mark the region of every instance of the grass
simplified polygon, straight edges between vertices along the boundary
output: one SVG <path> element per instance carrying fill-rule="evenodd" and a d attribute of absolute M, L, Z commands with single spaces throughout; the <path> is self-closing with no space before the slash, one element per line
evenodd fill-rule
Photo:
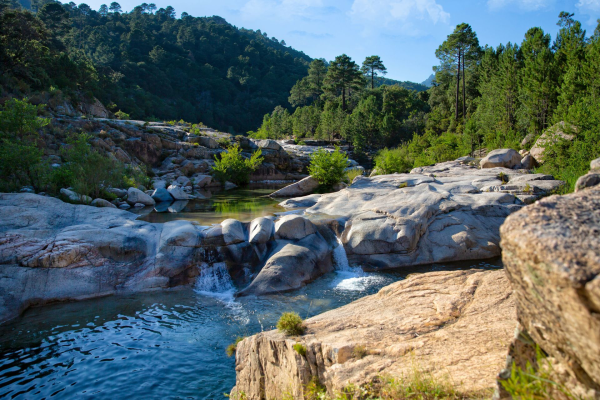
<path fill-rule="evenodd" d="M 287 312 L 282 314 L 277 324 L 277 329 L 282 332 L 289 336 L 300 335 L 304 332 L 303 321 L 301 317 L 297 313 L 293 312 Z"/>
<path fill-rule="evenodd" d="M 350 169 L 346 172 L 347 176 L 347 181 L 349 184 L 353 184 L 352 183 L 357 176 L 361 176 L 363 175 L 363 171 L 359 169 L 355 168 L 351 169 Z"/>
<path fill-rule="evenodd" d="M 357 359 L 361 359 L 365 357 L 368 353 L 367 349 L 363 346 L 359 345 L 356 345 L 353 350 L 352 352 L 352 356 Z"/>
<path fill-rule="evenodd" d="M 306 347 L 300 343 L 297 343 L 293 345 L 293 349 L 300 355 L 304 357 L 305 356 L 307 351 Z"/>
<path fill-rule="evenodd" d="M 233 356 L 236 352 L 237 348 L 237 345 L 245 338 L 241 337 L 237 337 L 234 343 L 231 344 L 227 346 L 226 351 L 227 356 L 229 357 Z"/>

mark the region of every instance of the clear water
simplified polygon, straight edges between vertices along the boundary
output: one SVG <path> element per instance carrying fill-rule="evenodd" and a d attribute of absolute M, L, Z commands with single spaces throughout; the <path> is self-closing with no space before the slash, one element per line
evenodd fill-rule
<path fill-rule="evenodd" d="M 226 357 L 225 348 L 237 338 L 273 328 L 282 311 L 296 311 L 303 317 L 309 317 L 343 305 L 377 291 L 381 288 L 410 274 L 435 270 L 469 268 L 498 268 L 500 261 L 463 263 L 446 266 L 438 265 L 387 273 L 365 273 L 344 264 L 338 257 L 337 270 L 294 292 L 257 298 L 233 298 L 234 286 L 219 264 L 198 279 L 197 287 L 113 297 L 70 303 L 62 303 L 28 310 L 22 317 L 0 327 L 0 399 L 223 399 L 223 393 L 228 393 L 235 383 L 234 359 Z"/>
<path fill-rule="evenodd" d="M 282 184 L 252 184 L 244 188 L 238 188 L 226 191 L 203 191 L 202 194 L 207 198 L 202 200 L 180 201 L 171 204 L 165 203 L 160 203 L 154 208 L 150 207 L 142 209 L 130 209 L 129 211 L 140 214 L 139 220 L 156 223 L 162 223 L 174 220 L 191 220 L 196 221 L 202 225 L 208 225 L 217 224 L 228 218 L 233 218 L 246 223 L 258 217 L 266 216 L 286 211 L 277 205 L 281 200 L 263 197 L 290 183 Z"/>

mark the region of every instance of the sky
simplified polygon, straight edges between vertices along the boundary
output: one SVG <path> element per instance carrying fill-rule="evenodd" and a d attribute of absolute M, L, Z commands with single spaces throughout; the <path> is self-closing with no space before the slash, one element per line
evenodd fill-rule
<path fill-rule="evenodd" d="M 588 32 L 588 36 L 592 34 L 600 17 L 600 0 L 472 0 L 468 1 L 440 0 L 196 0 L 117 0 L 125 12 L 137 5 L 154 1 L 158 8 L 172 5 L 179 16 L 184 11 L 193 16 L 221 16 L 234 26 L 263 31 L 314 58 L 324 58 L 329 61 L 344 53 L 360 64 L 369 55 L 379 55 L 388 71 L 387 78 L 404 81 L 423 82 L 432 72 L 432 66 L 436 65 L 435 51 L 459 23 L 469 23 L 478 36 L 481 45 L 496 46 L 501 43 L 514 42 L 521 43 L 525 33 L 531 27 L 538 26 L 555 38 L 559 29 L 556 25 L 560 11 L 571 11 Z M 91 0 L 86 3 L 97 10 L 102 3 L 110 4 L 109 0 Z"/>

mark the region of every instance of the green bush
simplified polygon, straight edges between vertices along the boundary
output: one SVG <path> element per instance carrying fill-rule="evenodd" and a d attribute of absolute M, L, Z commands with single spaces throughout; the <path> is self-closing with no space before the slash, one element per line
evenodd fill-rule
<path fill-rule="evenodd" d="M 212 171 L 216 179 L 222 183 L 229 181 L 241 186 L 249 183 L 250 174 L 257 169 L 264 159 L 261 155 L 261 150 L 256 151 L 249 159 L 244 159 L 242 155 L 240 146 L 236 142 L 236 144 L 228 148 L 226 152 L 220 154 L 220 158 L 215 154 L 215 165 Z"/>
<path fill-rule="evenodd" d="M 293 349 L 300 355 L 302 356 L 306 356 L 306 354 L 307 350 L 305 346 L 300 343 L 297 343 L 293 345 Z"/>
<path fill-rule="evenodd" d="M 403 146 L 391 150 L 386 148 L 380 151 L 375 158 L 375 167 L 378 173 L 382 175 L 397 173 L 407 173 L 413 168 L 414 160 L 411 158 L 407 147 Z"/>
<path fill-rule="evenodd" d="M 226 148 L 230 147 L 231 145 L 231 141 L 227 138 L 219 138 L 217 141 L 217 142 L 221 147 Z"/>
<path fill-rule="evenodd" d="M 277 324 L 277 329 L 287 335 L 300 335 L 304 332 L 303 321 L 301 317 L 297 313 L 293 312 L 284 312 L 281 316 Z"/>
<path fill-rule="evenodd" d="M 237 337 L 234 343 L 231 344 L 227 346 L 226 351 L 227 356 L 229 357 L 233 356 L 236 352 L 237 348 L 237 345 L 245 338 L 241 337 Z"/>
<path fill-rule="evenodd" d="M 353 169 L 348 169 L 346 172 L 346 179 L 348 184 L 352 184 L 352 183 L 356 177 L 364 175 L 363 174 L 363 170 L 356 168 L 351 168 Z"/>
<path fill-rule="evenodd" d="M 130 119 L 130 115 L 120 110 L 115 113 L 115 115 L 116 117 L 121 120 L 128 120 Z"/>
<path fill-rule="evenodd" d="M 329 188 L 343 180 L 346 176 L 345 170 L 348 165 L 348 157 L 336 147 L 334 152 L 329 152 L 324 149 L 320 149 L 312 155 L 310 164 L 308 169 L 311 176 L 317 180 L 319 184 L 327 188 Z"/>

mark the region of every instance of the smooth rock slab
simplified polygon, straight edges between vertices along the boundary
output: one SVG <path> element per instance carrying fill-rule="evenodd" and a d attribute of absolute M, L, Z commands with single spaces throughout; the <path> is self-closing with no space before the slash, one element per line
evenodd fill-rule
<path fill-rule="evenodd" d="M 243 392 L 248 400 L 279 399 L 289 396 L 298 399 L 304 398 L 306 386 L 314 375 L 332 396 L 350 384 L 359 385 L 366 384 L 383 375 L 399 378 L 412 375 L 415 365 L 419 370 L 430 372 L 440 379 L 450 379 L 458 393 L 470 393 L 495 388 L 497 372 L 504 367 L 508 344 L 512 338 L 516 323 L 516 312 L 511 287 L 503 271 L 468 270 L 419 274 L 385 287 L 375 294 L 304 321 L 305 335 L 298 337 L 287 337 L 277 331 L 262 332 L 245 339 L 238 344 L 236 355 L 236 386 L 232 391 L 232 398 Z M 367 355 L 360 359 L 352 355 L 355 346 L 363 346 Z M 306 356 L 300 356 L 292 347 L 298 342 L 306 347 Z"/>
<path fill-rule="evenodd" d="M 271 197 L 295 197 L 308 195 L 318 188 L 319 184 L 317 180 L 311 176 L 307 177 L 274 192 L 269 195 Z"/>

